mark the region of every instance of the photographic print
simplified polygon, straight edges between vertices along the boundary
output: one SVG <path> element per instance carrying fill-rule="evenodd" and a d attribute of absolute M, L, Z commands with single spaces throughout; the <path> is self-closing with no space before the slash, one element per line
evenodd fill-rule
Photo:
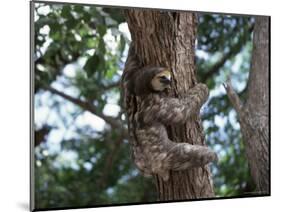
<path fill-rule="evenodd" d="M 32 127 L 31 156 L 31 210 L 44 210 L 187 201 L 264 196 L 270 196 L 270 17 L 259 15 L 209 13 L 198 11 L 181 11 L 157 9 L 36 1 L 32 1 L 30 9 L 31 17 L 31 123 Z"/>

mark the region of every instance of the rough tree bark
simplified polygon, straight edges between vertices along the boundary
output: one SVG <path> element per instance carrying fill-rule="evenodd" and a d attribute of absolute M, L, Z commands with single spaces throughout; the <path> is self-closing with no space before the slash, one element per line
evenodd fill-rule
<path fill-rule="evenodd" d="M 250 72 L 247 89 L 247 98 L 245 104 L 243 105 L 238 97 L 229 80 L 225 85 L 227 94 L 238 115 L 246 151 L 246 155 L 250 168 L 251 175 L 255 183 L 257 192 L 261 194 L 269 194 L 270 187 L 269 182 L 269 106 L 269 17 L 256 17 L 255 28 L 254 26 L 253 51 Z"/>
<path fill-rule="evenodd" d="M 188 90 L 197 83 L 196 77 L 194 52 L 195 50 L 196 26 L 196 18 L 193 13 L 183 12 L 163 12 L 159 11 L 135 9 L 125 10 L 125 15 L 137 53 L 144 66 L 151 65 L 166 67 L 172 70 L 173 78 L 171 93 L 169 95 L 180 98 L 185 96 Z M 209 167 L 205 166 L 184 171 L 172 172 L 169 180 L 165 183 L 158 175 L 154 176 L 157 190 L 159 195 L 159 200 L 172 200 L 189 199 L 214 197 L 213 186 Z M 167 127 L 169 138 L 175 142 L 187 142 L 191 144 L 205 145 L 204 140 L 204 136 L 200 118 L 198 115 L 191 117 L 184 125 L 175 127 Z"/>

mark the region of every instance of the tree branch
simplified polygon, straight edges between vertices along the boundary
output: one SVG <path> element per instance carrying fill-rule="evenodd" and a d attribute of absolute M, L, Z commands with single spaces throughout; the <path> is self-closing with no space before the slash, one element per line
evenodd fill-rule
<path fill-rule="evenodd" d="M 228 52 L 222 56 L 222 58 L 218 61 L 211 67 L 206 72 L 201 78 L 201 82 L 206 83 L 206 81 L 220 70 L 228 59 L 240 52 L 240 51 L 244 45 L 247 41 L 246 36 L 247 38 L 247 34 L 246 32 L 242 35 L 241 35 L 238 42 L 230 48 L 229 52 Z M 251 33 L 253 30 L 253 25 L 251 25 L 249 29 L 249 33 Z"/>
<path fill-rule="evenodd" d="M 100 112 L 91 104 L 90 103 L 77 98 L 75 98 L 60 91 L 50 86 L 45 86 L 44 88 L 52 93 L 57 95 L 63 98 L 84 109 L 101 118 L 109 124 L 113 129 L 115 128 L 120 129 L 122 134 L 124 137 L 128 137 L 128 133 L 127 131 L 118 120 L 114 119 L 113 117 L 107 116 Z"/>
<path fill-rule="evenodd" d="M 223 111 L 227 110 L 230 106 L 230 104 L 231 104 L 229 99 L 228 96 L 223 94 L 223 95 L 212 97 L 208 103 L 209 107 L 213 105 L 217 105 L 216 102 L 221 102 L 225 101 L 225 104 L 216 106 L 217 110 L 216 111 L 206 112 L 203 113 L 202 118 L 204 120 L 209 119 L 209 118 L 214 116 Z M 246 86 L 241 92 L 237 93 L 238 96 L 242 99 L 246 92 L 247 88 Z"/>
<path fill-rule="evenodd" d="M 120 85 L 120 81 L 116 81 L 118 82 L 114 82 L 110 84 L 106 85 L 102 85 L 101 89 L 102 91 L 106 91 L 114 88 L 119 86 Z"/>
<path fill-rule="evenodd" d="M 215 63 L 207 72 L 206 70 L 206 74 L 203 75 L 201 79 L 201 80 L 204 84 L 207 80 L 208 79 L 218 72 L 220 69 L 225 63 L 229 58 L 236 54 L 236 51 L 233 51 L 232 48 L 229 52 L 224 55 L 223 56 L 220 60 Z M 239 49 L 240 51 L 240 48 Z"/>
<path fill-rule="evenodd" d="M 223 85 L 225 87 L 227 94 L 228 97 L 231 103 L 235 109 L 239 116 L 241 116 L 242 110 L 242 103 L 239 97 L 233 88 L 231 82 L 229 78 L 228 78 L 225 84 L 224 82 Z"/>

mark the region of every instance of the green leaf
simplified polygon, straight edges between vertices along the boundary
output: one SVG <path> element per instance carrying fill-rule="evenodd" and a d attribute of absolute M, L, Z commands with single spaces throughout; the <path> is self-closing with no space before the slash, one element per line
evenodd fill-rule
<path fill-rule="evenodd" d="M 98 25 L 97 28 L 97 30 L 101 37 L 102 37 L 106 34 L 107 28 L 105 25 Z"/>
<path fill-rule="evenodd" d="M 125 22 L 125 19 L 121 12 L 118 9 L 114 8 L 103 8 L 103 11 L 109 14 L 111 18 L 118 22 L 119 23 Z"/>
<path fill-rule="evenodd" d="M 75 5 L 73 9 L 75 10 L 73 11 L 76 11 L 78 13 L 84 13 L 85 11 L 84 12 L 84 7 L 80 5 Z"/>
<path fill-rule="evenodd" d="M 90 77 L 97 71 L 100 61 L 100 59 L 98 55 L 96 54 L 93 55 L 93 56 L 89 58 L 84 66 L 85 67 L 83 67 L 86 72 L 88 77 Z"/>
<path fill-rule="evenodd" d="M 86 43 L 86 47 L 90 49 L 96 47 L 97 43 L 96 39 L 92 38 L 88 39 L 87 39 Z"/>
<path fill-rule="evenodd" d="M 61 11 L 61 16 L 64 18 L 69 19 L 69 18 L 71 15 L 70 11 L 70 7 L 68 6 L 64 6 Z"/>
<path fill-rule="evenodd" d="M 65 23 L 67 27 L 67 28 L 71 29 L 75 28 L 76 24 L 77 26 L 78 21 L 76 21 L 71 15 Z"/>
<path fill-rule="evenodd" d="M 98 45 L 98 49 L 99 53 L 104 55 L 106 51 L 105 43 L 102 37 L 99 41 Z"/>

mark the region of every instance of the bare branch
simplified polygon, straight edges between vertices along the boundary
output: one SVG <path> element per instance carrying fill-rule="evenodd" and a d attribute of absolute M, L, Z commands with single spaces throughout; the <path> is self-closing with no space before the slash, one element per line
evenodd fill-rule
<path fill-rule="evenodd" d="M 229 77 L 226 82 L 227 83 L 223 83 L 224 88 L 225 87 L 227 94 L 228 97 L 231 103 L 240 117 L 241 114 L 242 112 L 242 105 L 241 101 L 239 97 L 233 88 Z"/>
<path fill-rule="evenodd" d="M 95 107 L 95 106 L 90 103 L 77 98 L 75 98 L 56 89 L 50 86 L 45 86 L 44 88 L 52 93 L 64 98 L 65 99 L 71 102 L 76 105 L 77 105 L 85 110 L 86 110 L 101 118 L 109 124 L 113 129 L 116 128 L 121 130 L 122 135 L 124 135 L 124 137 L 128 137 L 128 135 L 127 130 L 123 127 L 122 123 L 112 117 L 104 115 L 103 113 L 99 112 L 98 111 Z"/>
<path fill-rule="evenodd" d="M 216 96 L 211 98 L 209 104 L 208 102 L 209 107 L 214 104 L 216 105 L 215 101 L 216 102 L 220 102 L 226 101 L 226 103 L 221 105 L 219 105 L 216 107 L 217 109 L 216 111 L 206 112 L 203 113 L 202 119 L 205 120 L 211 118 L 209 117 L 213 117 L 219 113 L 228 109 L 230 105 L 230 101 L 228 97 L 223 94 L 222 95 Z M 248 87 L 246 87 L 240 92 L 236 94 L 240 97 L 243 97 L 241 96 L 245 95 L 247 89 L 246 88 Z"/>
<path fill-rule="evenodd" d="M 104 86 L 101 87 L 102 92 L 103 91 L 106 91 L 114 88 L 119 86 L 120 85 L 120 81 L 116 81 L 118 82 L 114 82 L 108 85 Z"/>
<path fill-rule="evenodd" d="M 213 66 L 209 68 L 210 69 L 205 72 L 207 73 L 203 75 L 201 79 L 201 80 L 204 84 L 206 81 L 220 70 L 228 59 L 229 59 L 233 56 L 240 52 L 240 51 L 246 42 L 247 42 L 246 35 L 245 33 L 239 37 L 239 41 L 234 45 L 230 48 L 229 52 L 228 52 L 222 56 L 220 60 L 216 62 Z M 249 28 L 249 32 L 252 32 L 253 30 L 253 25 Z"/>
<path fill-rule="evenodd" d="M 207 80 L 208 79 L 219 71 L 220 69 L 225 63 L 233 54 L 233 53 L 234 52 L 230 51 L 227 53 L 216 63 L 202 76 L 202 82 L 204 82 L 204 84 Z"/>

